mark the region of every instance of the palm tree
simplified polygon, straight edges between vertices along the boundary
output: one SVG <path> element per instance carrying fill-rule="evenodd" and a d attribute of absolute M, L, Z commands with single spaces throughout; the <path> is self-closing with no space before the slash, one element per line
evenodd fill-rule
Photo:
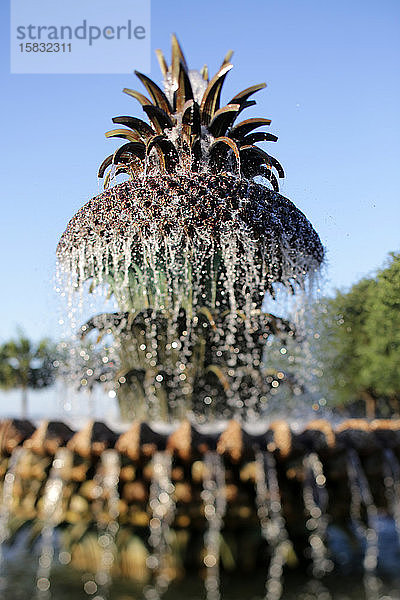
<path fill-rule="evenodd" d="M 21 389 L 21 414 L 24 419 L 27 415 L 28 393 L 28 389 L 40 389 L 51 385 L 54 381 L 57 364 L 54 345 L 47 339 L 43 339 L 36 344 L 27 338 L 22 332 L 18 332 L 17 337 L 6 342 L 0 347 L 0 387 L 6 390 L 17 389 Z"/>

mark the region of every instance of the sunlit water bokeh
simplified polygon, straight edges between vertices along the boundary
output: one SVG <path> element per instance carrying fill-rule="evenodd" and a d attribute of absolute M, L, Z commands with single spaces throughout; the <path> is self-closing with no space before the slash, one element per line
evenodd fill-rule
<path fill-rule="evenodd" d="M 366 596 L 361 567 L 361 555 L 347 540 L 345 534 L 335 527 L 330 527 L 328 531 L 329 545 L 337 563 L 336 571 L 323 580 L 323 585 L 300 570 L 285 570 L 283 600 L 362 600 L 373 597 L 377 600 L 400 600 L 400 547 L 393 520 L 387 517 L 378 517 L 376 524 L 379 543 L 379 593 Z M 11 546 L 5 547 L 1 581 L 3 590 L 0 594 L 1 600 L 32 600 L 35 596 L 35 578 L 40 551 L 38 542 L 32 548 L 28 542 L 29 529 L 21 531 Z M 56 559 L 51 574 L 51 600 L 84 600 L 99 598 L 96 592 L 89 594 L 84 591 L 84 584 L 92 578 L 90 573 L 78 572 L 70 565 L 64 566 Z M 221 572 L 221 597 L 225 600 L 260 600 L 264 598 L 265 575 L 259 569 L 258 574 L 242 572 L 236 570 L 232 573 Z M 195 573 L 187 573 L 184 580 L 172 583 L 163 597 L 167 600 L 202 600 L 204 596 L 204 580 Z M 107 596 L 107 600 L 141 600 L 143 596 L 143 589 L 129 581 L 118 578 L 112 582 Z"/>

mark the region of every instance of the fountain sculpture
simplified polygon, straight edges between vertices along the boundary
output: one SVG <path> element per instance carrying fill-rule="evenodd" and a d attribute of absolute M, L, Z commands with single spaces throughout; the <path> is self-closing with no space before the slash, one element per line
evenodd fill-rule
<path fill-rule="evenodd" d="M 266 85 L 249 86 L 221 107 L 221 88 L 231 67 L 230 52 L 211 81 L 206 66 L 200 72 L 189 70 L 177 39 L 173 36 L 171 66 L 158 51 L 164 82 L 164 92 L 144 74 L 137 73 L 149 97 L 127 88 L 123 91 L 140 103 L 150 122 L 126 115 L 112 119 L 118 127 L 105 135 L 125 142 L 104 160 L 98 172 L 105 190 L 81 208 L 69 223 L 57 247 L 60 283 L 69 295 L 70 307 L 80 295 L 104 290 L 115 300 L 117 311 L 95 315 L 78 328 L 81 339 L 93 333 L 112 341 L 115 359 L 114 384 L 123 417 L 132 422 L 129 428 L 117 433 L 101 422 L 91 422 L 78 432 L 61 422 L 4 421 L 0 428 L 1 473 L 4 477 L 0 537 L 3 542 L 28 522 L 40 523 L 42 532 L 36 583 L 38 597 L 51 597 L 51 572 L 56 547 L 62 545 L 58 560 L 93 574 L 83 583 L 86 595 L 109 599 L 112 575 L 122 575 L 142 585 L 145 599 L 158 600 L 184 571 L 200 567 L 208 600 L 220 598 L 220 567 L 265 570 L 265 599 L 278 600 L 282 596 L 284 568 L 297 563 L 308 565 L 319 597 L 331 598 L 321 579 L 335 567 L 328 548 L 327 531 L 334 523 L 362 546 L 366 539 L 364 559 L 365 587 L 371 599 L 379 583 L 375 575 L 379 555 L 374 523 L 378 510 L 393 515 L 400 531 L 400 422 L 349 420 L 333 429 L 329 421 L 314 420 L 301 430 L 292 430 L 286 421 L 268 422 L 266 404 L 272 380 L 278 386 L 286 374 L 278 373 L 267 381 L 263 369 L 265 343 L 272 336 L 284 343 L 298 334 L 292 323 L 263 310 L 264 297 L 283 287 L 291 294 L 304 287 L 323 262 L 324 248 L 310 223 L 291 201 L 280 195 L 278 180 L 285 175 L 279 162 L 256 144 L 277 141 L 276 135 L 258 129 L 270 126 L 269 118 L 249 118 L 236 123 L 243 110 L 255 104 L 251 97 Z"/>

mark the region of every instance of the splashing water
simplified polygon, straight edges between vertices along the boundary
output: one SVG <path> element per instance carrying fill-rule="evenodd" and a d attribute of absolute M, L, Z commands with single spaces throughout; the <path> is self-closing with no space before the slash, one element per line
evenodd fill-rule
<path fill-rule="evenodd" d="M 260 397 L 269 389 L 260 373 L 265 342 L 273 332 L 263 307 L 264 294 L 274 295 L 274 283 L 293 291 L 304 286 L 304 279 L 317 271 L 321 258 L 318 238 L 302 214 L 287 200 L 259 185 L 236 178 L 193 173 L 185 176 L 154 176 L 119 185 L 98 196 L 79 212 L 69 225 L 60 242 L 58 252 L 59 288 L 67 296 L 72 330 L 78 331 L 84 298 L 111 295 L 115 312 L 99 315 L 80 325 L 80 333 L 86 337 L 96 328 L 102 338 L 112 338 L 114 371 L 120 375 L 113 392 L 133 408 L 128 417 L 168 420 L 181 419 L 190 412 L 204 422 L 211 414 L 224 418 L 254 418 L 261 412 Z"/>
<path fill-rule="evenodd" d="M 283 591 L 282 582 L 283 567 L 286 561 L 286 557 L 292 546 L 290 541 L 282 511 L 280 493 L 275 459 L 270 452 L 256 451 L 257 470 L 256 483 L 256 495 L 257 509 L 263 535 L 268 543 L 272 553 L 268 570 L 268 574 L 265 586 L 265 600 L 280 600 Z"/>
<path fill-rule="evenodd" d="M 313 576 L 317 578 L 323 577 L 327 573 L 331 571 L 333 567 L 333 563 L 328 559 L 326 543 L 325 544 L 328 521 L 328 517 L 326 512 L 328 501 L 328 495 L 325 486 L 326 481 L 323 470 L 323 466 L 317 454 L 311 451 L 304 459 L 303 462 L 305 470 L 305 476 L 303 488 L 303 499 L 305 508 L 309 515 L 309 519 L 306 523 L 306 527 L 310 531 L 309 540 L 311 551 L 311 555 L 313 562 Z"/>
<path fill-rule="evenodd" d="M 385 462 L 384 460 L 384 481 L 385 489 L 391 512 L 395 522 L 397 534 L 400 542 L 400 464 L 395 454 L 392 449 L 386 448 L 384 451 Z"/>
<path fill-rule="evenodd" d="M 326 533 L 328 522 L 328 517 L 326 511 L 328 500 L 328 495 L 325 486 L 326 481 L 323 470 L 323 466 L 318 456 L 314 451 L 304 457 L 303 462 L 305 473 L 305 477 L 303 485 L 303 496 L 304 506 L 309 516 L 305 526 L 310 531 L 309 538 L 309 542 L 311 551 L 313 580 L 310 585 L 315 597 L 325 600 L 331 600 L 331 594 L 319 580 L 333 569 L 333 563 L 328 557 L 328 551 L 326 545 Z"/>
<path fill-rule="evenodd" d="M 120 457 L 117 451 L 111 449 L 103 452 L 101 456 L 101 467 L 100 471 L 96 476 L 97 483 L 104 500 L 104 510 L 100 514 L 97 520 L 98 538 L 98 542 L 101 549 L 101 555 L 98 569 L 93 580 L 89 580 L 85 582 L 84 590 L 88 595 L 97 592 L 96 600 L 106 600 L 109 596 L 109 589 L 112 583 L 111 572 L 116 552 L 115 539 L 119 529 L 118 519 L 119 515 L 119 496 L 118 487 L 120 468 Z"/>
<path fill-rule="evenodd" d="M 171 543 L 171 529 L 175 516 L 175 505 L 174 494 L 175 488 L 171 480 L 172 456 L 166 452 L 156 452 L 153 458 L 153 472 L 150 490 L 149 504 L 152 515 L 150 522 L 150 530 L 149 543 L 152 549 L 152 553 L 147 560 L 147 565 L 154 574 L 154 584 L 144 589 L 145 600 L 159 600 L 166 591 L 171 580 L 170 569 Z"/>
<path fill-rule="evenodd" d="M 367 600 L 377 600 L 379 597 L 379 590 L 381 586 L 381 582 L 376 575 L 376 571 L 378 562 L 378 536 L 375 527 L 377 516 L 377 508 L 373 500 L 369 484 L 358 455 L 354 449 L 350 448 L 347 455 L 347 469 L 351 492 L 351 516 L 360 534 L 365 540 L 366 545 L 363 563 L 364 571 L 364 587 Z M 361 503 L 365 507 L 367 515 L 367 526 L 365 527 L 361 518 Z"/>
<path fill-rule="evenodd" d="M 14 487 L 16 479 L 18 464 L 23 457 L 26 451 L 22 448 L 16 447 L 12 453 L 8 463 L 6 474 L 4 478 L 1 503 L 0 506 L 0 593 L 3 589 L 4 582 L 2 576 L 4 559 L 3 552 L 3 545 L 8 539 L 10 535 L 9 521 L 13 505 L 14 491 Z"/>
<path fill-rule="evenodd" d="M 51 587 L 50 577 L 54 556 L 55 549 L 54 534 L 56 526 L 60 523 L 63 513 L 63 498 L 64 482 L 68 479 L 68 474 L 72 466 L 72 454 L 67 448 L 59 448 L 55 455 L 45 489 L 43 499 L 43 520 L 44 524 L 41 533 L 41 549 L 39 559 L 39 564 L 36 575 L 36 596 L 37 600 L 49 600 L 51 596 L 50 586 Z"/>
<path fill-rule="evenodd" d="M 220 577 L 219 573 L 220 553 L 220 541 L 221 531 L 226 510 L 225 471 L 222 459 L 218 453 L 214 452 L 207 452 L 204 459 L 204 470 L 202 499 L 204 503 L 204 512 L 208 525 L 204 537 L 205 555 L 203 561 L 206 567 L 206 577 L 205 582 L 206 596 L 207 600 L 219 600 L 221 596 L 220 591 Z"/>

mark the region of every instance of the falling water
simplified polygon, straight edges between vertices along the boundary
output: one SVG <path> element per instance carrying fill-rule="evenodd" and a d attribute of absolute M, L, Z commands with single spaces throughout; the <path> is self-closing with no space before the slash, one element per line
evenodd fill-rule
<path fill-rule="evenodd" d="M 380 579 L 376 576 L 376 572 L 378 561 L 378 536 L 375 527 L 377 515 L 377 508 L 373 500 L 368 481 L 363 469 L 360 459 L 357 453 L 354 449 L 348 449 L 347 467 L 351 493 L 351 516 L 359 532 L 365 539 L 366 545 L 363 563 L 364 571 L 364 587 L 367 600 L 377 600 L 379 597 Z M 367 526 L 365 527 L 361 518 L 361 503 L 365 506 L 367 517 Z"/>
<path fill-rule="evenodd" d="M 225 471 L 222 459 L 218 453 L 214 452 L 208 452 L 205 456 L 204 462 L 205 466 L 204 472 L 202 498 L 204 503 L 204 512 L 208 525 L 204 538 L 205 550 L 204 563 L 206 567 L 206 577 L 205 582 L 206 596 L 207 600 L 219 600 L 221 596 L 220 593 L 220 577 L 219 573 L 220 553 L 220 539 L 226 508 Z"/>
<path fill-rule="evenodd" d="M 265 600 L 277 600 L 281 598 L 283 589 L 282 584 L 283 567 L 291 545 L 282 512 L 280 493 L 275 461 L 273 455 L 269 452 L 256 451 L 256 458 L 257 465 L 256 492 L 257 509 L 263 535 L 268 543 L 272 553 L 269 566 L 267 580 L 265 586 L 266 591 Z"/>
<path fill-rule="evenodd" d="M 99 489 L 104 501 L 103 509 L 97 520 L 98 536 L 98 542 L 101 549 L 101 554 L 98 569 L 93 580 L 86 581 L 84 587 L 85 592 L 89 595 L 97 592 L 96 600 L 107 600 L 110 586 L 112 581 L 111 576 L 111 572 L 116 552 L 115 539 L 119 529 L 118 519 L 119 515 L 119 495 L 118 488 L 120 468 L 120 456 L 116 450 L 111 449 L 103 452 L 101 456 L 101 468 L 96 476 Z"/>
<path fill-rule="evenodd" d="M 14 487 L 18 464 L 25 452 L 24 448 L 17 447 L 13 452 L 10 457 L 6 474 L 4 480 L 2 494 L 2 501 L 0 507 L 0 563 L 2 559 L 2 544 L 8 539 L 10 531 L 9 530 L 9 519 L 12 508 Z"/>
<path fill-rule="evenodd" d="M 67 448 L 59 448 L 55 455 L 47 482 L 45 488 L 43 499 L 43 520 L 44 524 L 41 533 L 41 548 L 38 567 L 36 577 L 36 597 L 38 600 L 51 599 L 50 584 L 50 576 L 54 555 L 54 533 L 56 526 L 60 523 L 63 513 L 63 497 L 64 483 L 72 465 L 72 454 Z"/>
<path fill-rule="evenodd" d="M 71 329 L 87 335 L 100 324 L 100 337 L 111 336 L 115 382 L 114 394 L 130 403 L 135 417 L 153 420 L 180 420 L 191 410 L 204 422 L 206 409 L 223 418 L 255 418 L 262 408 L 261 398 L 271 390 L 260 373 L 265 341 L 271 333 L 262 305 L 265 294 L 274 296 L 273 283 L 292 290 L 303 285 L 307 275 L 312 276 L 318 268 L 323 252 L 315 233 L 302 214 L 289 203 L 260 185 L 232 177 L 215 178 L 210 172 L 170 176 L 159 173 L 147 178 L 140 176 L 107 190 L 82 209 L 70 223 L 58 246 L 58 288 L 67 298 Z M 107 294 L 113 303 L 111 318 L 107 323 L 82 323 L 85 302 Z"/>
<path fill-rule="evenodd" d="M 1 502 L 0 507 L 0 592 L 2 591 L 4 582 L 2 576 L 4 556 L 3 555 L 3 544 L 6 542 L 10 535 L 9 523 L 10 515 L 12 511 L 14 494 L 14 488 L 19 461 L 25 453 L 24 448 L 16 447 L 10 457 L 6 474 L 4 478 Z"/>
<path fill-rule="evenodd" d="M 392 514 L 394 519 L 399 540 L 400 542 L 400 464 L 395 454 L 391 448 L 385 448 L 384 453 L 385 458 L 384 465 L 384 483 L 387 497 Z"/>
<path fill-rule="evenodd" d="M 328 517 L 326 512 L 328 501 L 328 495 L 325 485 L 326 479 L 323 470 L 323 466 L 318 456 L 315 452 L 310 452 L 303 460 L 305 475 L 303 486 L 303 499 L 305 508 L 308 513 L 309 517 L 306 523 L 306 528 L 310 531 L 309 540 L 312 562 L 312 572 L 314 580 L 311 587 L 315 596 L 325 600 L 331 600 L 331 596 L 329 592 L 319 580 L 326 574 L 333 570 L 333 563 L 328 557 L 326 543 L 326 533 L 328 522 Z"/>
<path fill-rule="evenodd" d="M 304 459 L 305 476 L 303 488 L 303 498 L 305 508 L 309 515 L 306 527 L 310 531 L 309 540 L 311 551 L 311 555 L 313 562 L 313 577 L 320 578 L 333 569 L 333 563 L 328 559 L 326 543 L 326 531 L 328 523 L 328 519 L 326 511 L 328 502 L 328 496 L 325 485 L 326 479 L 323 470 L 323 466 L 317 454 L 311 451 Z"/>
<path fill-rule="evenodd" d="M 151 512 L 149 543 L 152 549 L 152 553 L 147 560 L 147 565 L 154 574 L 153 584 L 145 589 L 145 600 L 159 600 L 166 591 L 171 580 L 170 568 L 171 542 L 171 529 L 175 516 L 175 505 L 174 494 L 175 488 L 171 480 L 172 456 L 167 452 L 156 452 L 153 458 L 153 472 L 150 490 L 149 505 Z"/>

